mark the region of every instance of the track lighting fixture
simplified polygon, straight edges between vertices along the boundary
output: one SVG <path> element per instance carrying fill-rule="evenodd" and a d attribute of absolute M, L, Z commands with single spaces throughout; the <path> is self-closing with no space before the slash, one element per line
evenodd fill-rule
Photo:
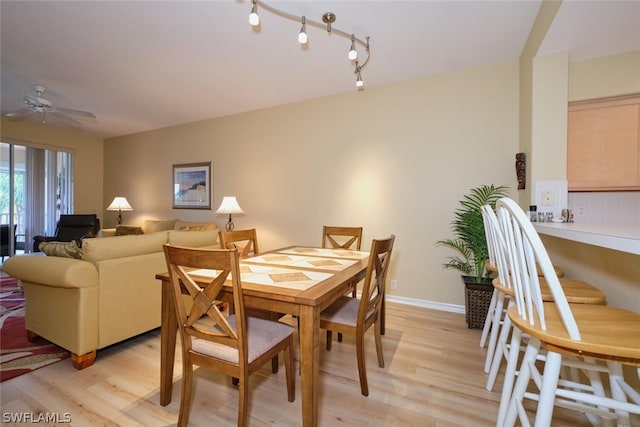
<path fill-rule="evenodd" d="M 258 16 L 257 9 L 257 0 L 252 0 L 253 5 L 249 17 L 249 22 L 252 26 L 256 26 L 259 25 L 260 21 L 259 14 Z"/>
<path fill-rule="evenodd" d="M 305 16 L 302 16 L 302 26 L 300 31 L 298 35 L 298 42 L 301 44 L 306 44 L 308 40 L 308 37 L 306 31 L 306 27 Z"/>
<path fill-rule="evenodd" d="M 370 56 L 370 37 L 366 36 L 366 42 L 352 34 L 347 33 L 332 26 L 336 20 L 336 16 L 333 12 L 328 12 L 322 15 L 321 22 L 310 20 L 303 16 L 299 16 L 285 12 L 271 6 L 260 0 L 252 0 L 252 6 L 249 18 L 249 21 L 252 26 L 256 26 L 260 24 L 260 19 L 257 11 L 258 7 L 282 18 L 298 22 L 301 22 L 302 26 L 298 34 L 298 43 L 305 44 L 308 42 L 307 25 L 326 30 L 329 35 L 334 34 L 352 41 L 347 55 L 350 61 L 355 61 L 356 87 L 361 90 L 364 85 L 361 74 L 361 72 L 369 62 Z M 356 49 L 356 44 L 363 46 L 365 50 L 366 56 L 365 60 L 360 63 L 357 61 L 358 57 L 358 52 Z"/>

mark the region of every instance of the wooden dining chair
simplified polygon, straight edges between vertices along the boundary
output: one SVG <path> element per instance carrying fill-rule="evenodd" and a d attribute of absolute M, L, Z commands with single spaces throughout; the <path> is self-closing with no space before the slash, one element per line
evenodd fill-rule
<path fill-rule="evenodd" d="M 638 329 L 640 314 L 619 308 L 596 304 L 570 304 L 540 238 L 525 214 L 515 201 L 505 198 L 496 203 L 498 221 L 506 242 L 506 257 L 514 289 L 514 304 L 508 309 L 508 316 L 514 326 L 505 375 L 514 376 L 517 370 L 517 380 L 507 399 L 501 399 L 497 425 L 513 426 L 518 417 L 523 425 L 529 425 L 530 421 L 523 403 L 524 399 L 537 400 L 535 426 L 551 426 L 554 406 L 560 406 L 584 413 L 595 423 L 605 420 L 615 420 L 618 425 L 630 425 L 630 414 L 640 414 L 640 393 L 627 383 L 623 375 L 622 364 L 640 368 L 640 335 Z M 541 269 L 554 301 L 544 301 L 541 283 L 536 272 L 538 264 Z M 564 367 L 579 369 L 580 375 L 560 377 Z M 519 348 L 525 335 L 527 339 L 524 356 Z M 537 368 L 544 365 L 543 373 Z"/>
<path fill-rule="evenodd" d="M 335 248 L 360 250 L 363 231 L 362 227 L 325 226 L 323 226 L 322 247 L 325 248 Z"/>
<path fill-rule="evenodd" d="M 499 226 L 495 211 L 488 205 L 481 207 L 485 228 L 486 238 L 492 259 L 497 267 L 497 277 L 493 279 L 494 291 L 496 303 L 492 310 L 487 315 L 492 317 L 492 328 L 488 343 L 484 369 L 489 374 L 487 379 L 486 388 L 490 392 L 493 388 L 501 365 L 507 357 L 512 326 L 510 319 L 506 315 L 506 309 L 513 304 L 514 290 L 510 267 L 507 262 L 506 253 L 506 240 Z M 558 278 L 569 302 L 579 304 L 606 304 L 606 296 L 600 289 L 584 281 L 567 278 Z M 554 301 L 544 278 L 538 276 L 541 286 L 543 300 L 548 301 Z M 504 378 L 503 389 L 511 387 L 513 378 Z M 536 275 L 540 267 L 536 266 Z M 558 271 L 555 267 L 554 272 Z"/>
<path fill-rule="evenodd" d="M 244 230 L 219 231 L 219 243 L 221 248 L 230 249 L 238 249 L 240 260 L 259 255 L 259 249 L 256 229 L 246 229 Z M 282 314 L 253 308 L 249 308 L 245 310 L 248 316 L 256 317 L 274 321 L 278 321 L 282 316 Z M 272 372 L 277 374 L 279 365 L 278 354 L 272 359 Z M 233 311 L 233 306 L 230 306 L 230 310 Z"/>
<path fill-rule="evenodd" d="M 238 426 L 246 426 L 248 418 L 248 390 L 249 376 L 280 352 L 284 353 L 288 402 L 293 402 L 295 398 L 295 386 L 293 344 L 293 327 L 280 323 L 246 316 L 244 306 L 237 250 L 213 249 L 199 249 L 167 245 L 163 247 L 173 291 L 173 303 L 178 322 L 182 353 L 183 379 L 178 425 L 185 427 L 188 423 L 192 390 L 194 365 L 205 367 L 238 379 Z M 229 275 L 233 290 L 235 313 L 227 317 L 218 309 L 219 296 Z M 212 275 L 201 276 L 197 283 L 189 271 L 204 269 Z M 181 285 L 187 290 L 193 305 L 188 309 L 184 302 Z"/>
<path fill-rule="evenodd" d="M 362 227 L 329 226 L 323 225 L 322 248 L 350 249 L 361 250 L 361 244 L 363 231 Z M 357 294 L 357 283 L 353 283 L 350 292 L 353 298 L 356 298 Z M 338 341 L 342 343 L 342 334 L 338 332 Z M 383 335 L 384 333 L 384 326 L 383 328 Z"/>
<path fill-rule="evenodd" d="M 386 278 L 391 257 L 395 236 L 392 235 L 386 239 L 372 241 L 369 259 L 360 300 L 347 295 L 346 294 L 320 313 L 320 328 L 327 330 L 326 343 L 327 350 L 331 350 L 332 331 L 355 336 L 358 369 L 362 396 L 368 396 L 369 392 L 366 374 L 364 339 L 365 332 L 373 325 L 379 367 L 384 368 L 384 362 L 381 337 L 381 309 L 385 291 Z"/>
<path fill-rule="evenodd" d="M 219 231 L 219 242 L 221 248 L 230 249 L 237 248 L 239 253 L 240 259 L 244 259 L 250 257 L 259 255 L 257 233 L 256 229 L 247 229 L 245 230 Z"/>

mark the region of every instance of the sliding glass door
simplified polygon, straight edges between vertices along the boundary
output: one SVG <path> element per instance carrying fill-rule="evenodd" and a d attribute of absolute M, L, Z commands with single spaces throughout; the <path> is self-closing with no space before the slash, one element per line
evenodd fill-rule
<path fill-rule="evenodd" d="M 8 143 L 0 141 L 0 224 L 9 230 L 8 242 L 2 241 L 3 256 L 31 251 L 33 235 L 53 235 L 60 214 L 73 213 L 73 154 L 65 152 Z M 7 246 L 5 255 L 5 242 Z"/>

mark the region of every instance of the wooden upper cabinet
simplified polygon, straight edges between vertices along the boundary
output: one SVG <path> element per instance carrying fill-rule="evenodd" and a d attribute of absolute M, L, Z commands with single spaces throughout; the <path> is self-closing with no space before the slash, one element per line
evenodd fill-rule
<path fill-rule="evenodd" d="M 569 191 L 619 191 L 640 190 L 640 94 L 634 95 L 590 101 L 582 101 L 569 104 L 568 119 L 567 174 Z"/>

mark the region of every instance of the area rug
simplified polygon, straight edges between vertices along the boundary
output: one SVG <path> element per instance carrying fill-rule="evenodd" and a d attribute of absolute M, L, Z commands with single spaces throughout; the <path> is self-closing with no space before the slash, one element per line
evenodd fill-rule
<path fill-rule="evenodd" d="M 33 342 L 29 341 L 26 336 L 24 313 L 25 302 L 23 293 L 16 279 L 8 277 L 0 278 L 0 382 L 10 379 L 67 358 L 71 356 L 69 352 L 41 338 Z"/>

